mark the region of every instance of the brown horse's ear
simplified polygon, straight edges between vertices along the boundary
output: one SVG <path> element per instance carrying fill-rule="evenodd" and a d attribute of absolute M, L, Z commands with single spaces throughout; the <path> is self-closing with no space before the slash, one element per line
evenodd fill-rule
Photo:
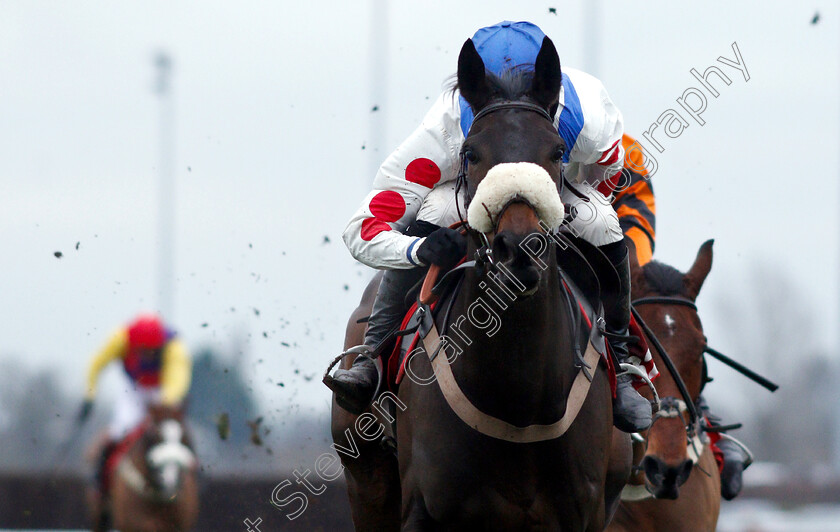
<path fill-rule="evenodd" d="M 530 96 L 541 106 L 548 110 L 553 118 L 559 104 L 559 96 L 562 80 L 562 75 L 559 57 L 553 42 L 546 36 L 543 40 L 540 50 L 535 61 L 535 71 Z"/>
<path fill-rule="evenodd" d="M 690 269 L 686 274 L 683 281 L 688 295 L 693 301 L 696 298 L 711 268 L 713 255 L 712 249 L 714 240 L 710 239 L 701 245 L 694 263 Z"/>
<path fill-rule="evenodd" d="M 486 79 L 485 66 L 471 39 L 467 39 L 462 48 L 458 59 L 457 82 L 460 93 L 470 105 L 475 115 L 490 101 L 491 91 Z"/>

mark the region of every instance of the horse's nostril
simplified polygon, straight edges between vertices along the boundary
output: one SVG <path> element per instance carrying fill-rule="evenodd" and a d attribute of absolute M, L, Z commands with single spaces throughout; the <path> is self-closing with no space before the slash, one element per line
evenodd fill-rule
<path fill-rule="evenodd" d="M 503 232 L 496 235 L 493 240 L 492 247 L 493 257 L 498 261 L 504 262 L 511 258 L 511 247 L 510 236 L 506 233 Z"/>
<path fill-rule="evenodd" d="M 659 459 L 652 456 L 645 456 L 642 461 L 642 465 L 647 479 L 650 484 L 656 487 L 660 486 L 664 479 L 663 468 L 664 464 Z"/>
<path fill-rule="evenodd" d="M 690 475 L 693 468 L 693 462 L 686 458 L 678 468 L 678 472 L 676 476 L 676 485 L 680 486 L 685 483 L 688 479 Z"/>

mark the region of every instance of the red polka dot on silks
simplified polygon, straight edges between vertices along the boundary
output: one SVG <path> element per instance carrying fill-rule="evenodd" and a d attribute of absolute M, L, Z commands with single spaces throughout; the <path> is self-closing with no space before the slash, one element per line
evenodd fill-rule
<path fill-rule="evenodd" d="M 405 176 L 407 181 L 419 184 L 428 188 L 432 188 L 441 178 L 441 172 L 438 166 L 432 160 L 425 158 L 418 158 L 409 163 L 406 169 Z"/>
<path fill-rule="evenodd" d="M 365 241 L 370 241 L 377 235 L 382 232 L 391 230 L 391 227 L 387 223 L 372 217 L 362 220 L 360 236 Z"/>
<path fill-rule="evenodd" d="M 404 200 L 400 194 L 394 191 L 382 191 L 375 195 L 369 202 L 369 211 L 378 219 L 387 222 L 396 222 L 403 216 L 406 210 L 406 205 Z"/>

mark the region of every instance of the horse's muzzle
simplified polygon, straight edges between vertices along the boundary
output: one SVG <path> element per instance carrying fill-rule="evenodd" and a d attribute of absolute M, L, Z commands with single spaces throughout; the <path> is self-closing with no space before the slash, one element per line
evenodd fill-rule
<path fill-rule="evenodd" d="M 496 262 L 503 264 L 510 275 L 500 275 L 499 279 L 505 287 L 515 294 L 522 296 L 530 296 L 537 291 L 541 278 L 541 269 L 524 244 L 531 235 L 519 235 L 507 230 L 496 234 L 492 243 L 492 254 Z"/>
<path fill-rule="evenodd" d="M 642 465 L 645 472 L 645 476 L 649 491 L 658 499 L 676 499 L 679 494 L 679 487 L 686 482 L 693 468 L 693 463 L 688 459 L 683 460 L 681 463 L 675 466 L 669 465 L 659 458 L 655 456 L 647 455 L 642 461 Z"/>

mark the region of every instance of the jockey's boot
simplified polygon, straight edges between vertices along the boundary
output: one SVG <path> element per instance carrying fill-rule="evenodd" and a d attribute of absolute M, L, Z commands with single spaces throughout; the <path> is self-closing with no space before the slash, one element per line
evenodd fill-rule
<path fill-rule="evenodd" d="M 727 500 L 732 500 L 738 495 L 742 487 L 742 473 L 753 461 L 753 456 L 750 450 L 741 442 L 728 434 L 720 433 L 720 438 L 715 445 L 723 453 L 723 466 L 720 477 L 721 483 L 721 496 Z M 698 405 L 707 424 L 711 427 L 719 426 L 721 422 L 720 418 L 711 413 L 710 408 L 702 395 L 699 396 Z"/>
<path fill-rule="evenodd" d="M 600 247 L 615 268 L 620 280 L 620 293 L 615 303 L 605 310 L 606 335 L 611 347 L 620 363 L 627 363 L 629 356 L 627 343 L 631 338 L 628 333 L 630 318 L 630 268 L 627 248 L 623 241 Z M 616 396 L 613 402 L 613 418 L 614 426 L 623 432 L 634 433 L 647 429 L 652 423 L 652 409 L 649 401 L 640 395 L 631 382 L 633 378 L 630 374 L 618 374 L 616 389 Z M 620 373 L 620 368 L 615 369 Z"/>
<path fill-rule="evenodd" d="M 94 480 L 96 493 L 95 496 L 93 516 L 94 522 L 94 530 L 99 531 L 105 531 L 111 529 L 111 523 L 108 479 L 105 470 L 109 459 L 117 446 L 117 442 L 109 438 L 104 444 L 97 461 Z"/>
<path fill-rule="evenodd" d="M 100 456 L 98 457 L 95 474 L 95 484 L 99 492 L 103 499 L 107 496 L 107 484 L 106 471 L 105 471 L 108 460 L 113 452 L 116 450 L 117 442 L 109 438 L 105 442 L 102 448 Z"/>
<path fill-rule="evenodd" d="M 397 330 L 406 311 L 405 300 L 406 294 L 420 279 L 425 270 L 421 268 L 393 270 L 385 271 L 381 281 L 373 307 L 363 345 L 347 350 L 364 353 L 358 356 L 349 370 L 340 369 L 335 371 L 334 376 L 326 375 L 323 381 L 325 385 L 333 391 L 337 404 L 354 415 L 360 415 L 371 403 L 375 398 L 382 369 L 380 357 L 393 333 Z"/>
<path fill-rule="evenodd" d="M 720 477 L 721 481 L 721 494 L 724 499 L 731 500 L 735 498 L 740 492 L 742 488 L 742 475 L 744 470 L 753 462 L 753 458 L 752 454 L 746 446 L 741 442 L 725 433 L 720 433 L 720 439 L 716 445 L 723 452 L 723 466 Z"/>

